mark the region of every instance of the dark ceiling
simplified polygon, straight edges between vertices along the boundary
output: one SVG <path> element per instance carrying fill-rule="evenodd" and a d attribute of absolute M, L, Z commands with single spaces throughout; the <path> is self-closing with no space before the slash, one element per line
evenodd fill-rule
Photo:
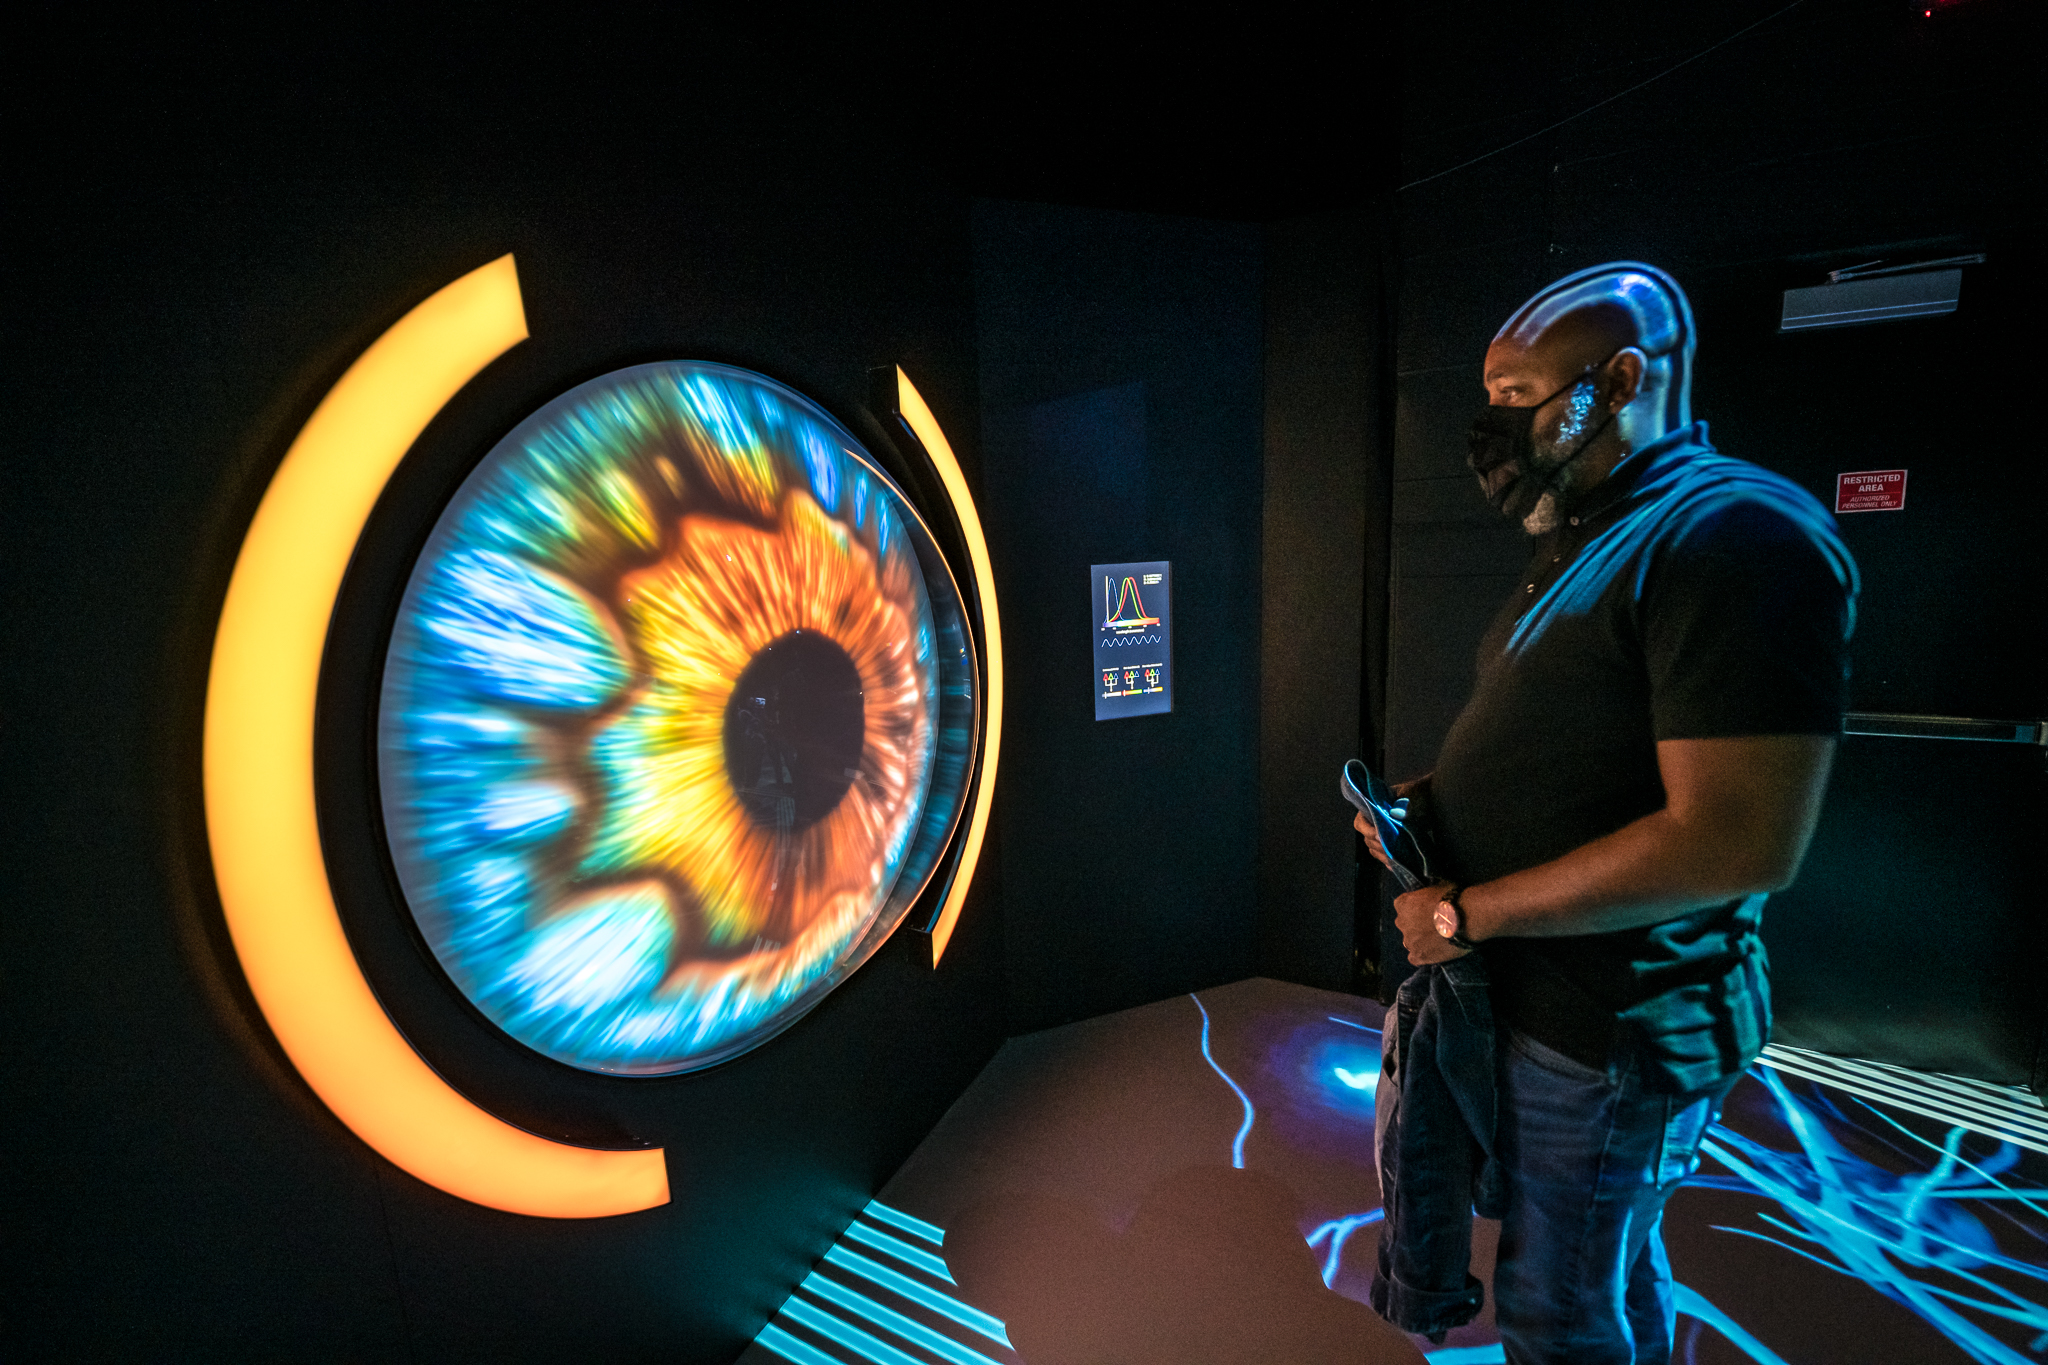
<path fill-rule="evenodd" d="M 493 182 L 509 172 L 580 185 L 615 177 L 838 178 L 934 182 L 973 194 L 1249 219 L 1285 217 L 1363 199 L 1392 166 L 1393 43 L 1372 5 L 1239 6 L 1134 20 L 1099 9 L 1061 15 L 1042 6 L 945 18 L 833 11 L 821 17 L 746 6 L 609 6 L 541 13 L 478 6 L 415 8 L 403 15 L 162 9 L 117 23 L 89 10 L 43 6 L 17 28 L 10 122 L 35 178 L 47 184 L 270 179 Z"/>
<path fill-rule="evenodd" d="M 1763 50 L 1810 47 L 1820 61 L 1844 38 L 1882 33 L 1923 60 L 1929 81 L 2023 64 L 2033 0 L 1738 0 L 1723 5 L 1655 7 L 1623 0 L 1401 7 L 1374 1 L 1163 10 L 1157 7 L 813 7 L 639 3 L 553 9 L 439 4 L 390 11 L 166 7 L 124 16 L 52 3 L 18 9 L 7 46 L 10 142 L 35 183 L 106 188 L 125 181 L 423 183 L 448 192 L 517 179 L 589 188 L 620 177 L 741 184 L 762 180 L 942 186 L 972 194 L 1260 221 L 1343 207 L 1521 138 L 1588 106 L 1626 126 L 1634 109 L 1776 75 Z"/>

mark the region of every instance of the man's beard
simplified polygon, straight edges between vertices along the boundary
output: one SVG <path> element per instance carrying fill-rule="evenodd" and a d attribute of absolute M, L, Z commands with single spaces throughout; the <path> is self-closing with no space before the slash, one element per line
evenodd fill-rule
<path fill-rule="evenodd" d="M 1510 496 L 1511 502 L 1528 502 L 1520 520 L 1527 535 L 1542 536 L 1555 530 L 1563 523 L 1569 506 L 1587 486 L 1586 463 L 1581 459 L 1606 423 L 1595 424 L 1593 393 L 1589 385 L 1572 393 L 1567 411 L 1553 438 L 1531 433 L 1530 473 Z"/>

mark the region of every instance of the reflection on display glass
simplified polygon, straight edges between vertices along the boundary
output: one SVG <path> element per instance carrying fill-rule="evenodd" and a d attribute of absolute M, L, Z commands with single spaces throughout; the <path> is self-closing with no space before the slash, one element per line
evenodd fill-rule
<path fill-rule="evenodd" d="M 957 824 L 975 743 L 976 672 L 958 590 L 918 515 L 845 429 L 814 404 L 765 377 L 729 367 L 680 361 L 621 370 L 574 389 L 529 418 L 488 453 L 443 514 L 413 571 L 394 631 L 383 684 L 378 753 L 386 824 L 399 882 L 428 943 L 457 986 L 487 1017 L 532 1049 L 584 1069 L 647 1075 L 689 1070 L 732 1057 L 786 1027 L 877 949 L 916 900 Z"/>

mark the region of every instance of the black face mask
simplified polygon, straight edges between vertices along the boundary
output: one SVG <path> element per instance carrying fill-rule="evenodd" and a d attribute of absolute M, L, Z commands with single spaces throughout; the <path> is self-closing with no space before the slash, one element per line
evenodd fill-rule
<path fill-rule="evenodd" d="M 1578 375 L 1536 405 L 1524 407 L 1490 406 L 1481 409 L 1470 426 L 1468 463 L 1490 504 L 1506 518 L 1519 524 L 1535 509 L 1544 492 L 1557 489 L 1570 465 L 1586 452 L 1615 416 L 1611 411 L 1565 458 L 1545 468 L 1537 465 L 1533 431 L 1537 412 L 1556 398 L 1590 381 L 1596 365 L 1589 365 Z"/>

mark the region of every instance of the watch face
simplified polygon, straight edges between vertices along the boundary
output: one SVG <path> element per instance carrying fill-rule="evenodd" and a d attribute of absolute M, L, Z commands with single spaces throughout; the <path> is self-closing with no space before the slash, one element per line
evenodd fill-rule
<path fill-rule="evenodd" d="M 1447 940 L 1455 936 L 1458 927 L 1456 910 L 1450 901 L 1440 901 L 1435 909 L 1434 924 L 1439 935 Z"/>

